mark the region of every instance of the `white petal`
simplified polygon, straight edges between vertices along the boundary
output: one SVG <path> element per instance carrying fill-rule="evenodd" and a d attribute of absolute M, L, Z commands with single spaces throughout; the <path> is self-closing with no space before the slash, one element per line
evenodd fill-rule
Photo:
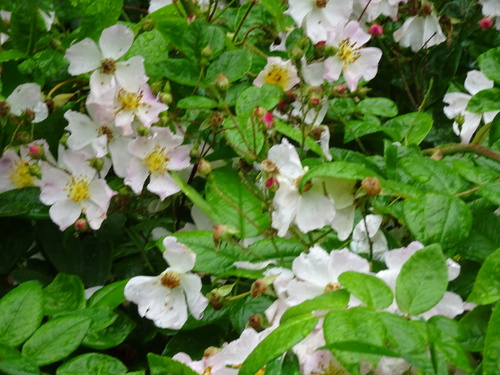
<path fill-rule="evenodd" d="M 302 195 L 302 197 L 298 205 L 296 215 L 294 222 L 296 223 L 299 230 L 305 233 L 316 229 L 320 229 L 325 226 L 330 224 L 334 218 L 335 212 L 332 201 L 323 193 L 322 189 L 315 189 L 313 188 Z"/>
<path fill-rule="evenodd" d="M 65 189 L 68 179 L 71 177 L 67 173 L 61 170 L 48 165 L 44 163 L 42 166 L 42 188 L 40 194 L 40 200 L 43 204 L 47 205 L 51 205 L 59 201 L 67 198 L 67 192 L 66 194 Z"/>
<path fill-rule="evenodd" d="M 151 192 L 157 195 L 162 201 L 167 197 L 172 195 L 180 191 L 180 188 L 168 172 L 164 172 L 162 175 L 158 175 L 152 174 L 150 177 L 150 182 L 147 186 L 147 189 Z"/>
<path fill-rule="evenodd" d="M 113 164 L 113 169 L 115 173 L 118 177 L 123 178 L 126 176 L 126 166 L 132 157 L 127 148 L 130 139 L 122 137 L 109 143 L 109 151 Z"/>
<path fill-rule="evenodd" d="M 190 152 L 193 146 L 189 145 L 182 145 L 184 146 L 179 146 L 172 150 L 172 151 L 167 153 L 169 160 L 167 164 L 167 167 L 169 170 L 176 171 L 182 170 L 191 167 L 190 159 L 191 161 Z"/>
<path fill-rule="evenodd" d="M 147 82 L 148 78 L 145 73 L 144 62 L 144 58 L 141 56 L 135 56 L 124 62 L 117 62 L 117 68 L 115 73 L 116 79 L 121 86 L 126 90 L 131 92 L 135 92 L 139 90 L 141 86 Z"/>
<path fill-rule="evenodd" d="M 179 242 L 175 237 L 169 236 L 170 237 L 165 237 L 162 243 L 165 250 L 163 256 L 166 261 L 173 270 L 180 273 L 184 273 L 190 271 L 194 268 L 196 260 L 196 255 L 193 251 L 183 244 Z"/>
<path fill-rule="evenodd" d="M 290 179 L 295 179 L 303 175 L 304 171 L 297 152 L 294 146 L 290 144 L 286 138 L 283 138 L 282 143 L 274 146 L 269 150 L 268 155 L 268 159 L 274 162 L 279 170 L 280 174 Z"/>
<path fill-rule="evenodd" d="M 292 268 L 294 273 L 298 278 L 323 287 L 330 281 L 327 268 L 329 257 L 328 252 L 316 245 L 309 250 L 309 253 L 301 253 L 293 262 Z"/>
<path fill-rule="evenodd" d="M 333 250 L 330 254 L 328 265 L 330 280 L 334 282 L 338 282 L 338 276 L 343 273 L 347 271 L 354 271 L 364 273 L 369 273 L 370 269 L 369 261 L 365 259 L 347 249 L 343 249 L 341 250 Z"/>
<path fill-rule="evenodd" d="M 291 306 L 294 306 L 303 302 L 308 299 L 313 298 L 323 293 L 328 281 L 323 284 L 316 283 L 312 283 L 307 281 L 303 281 L 296 279 L 290 281 L 287 287 L 288 297 L 285 302 Z"/>
<path fill-rule="evenodd" d="M 342 71 L 342 61 L 339 56 L 335 55 L 335 56 L 328 57 L 324 62 L 324 78 L 329 82 L 333 82 L 338 80 Z"/>
<path fill-rule="evenodd" d="M 334 218 L 330 226 L 337 232 L 337 236 L 340 241 L 345 241 L 350 235 L 353 229 L 354 223 L 355 211 L 355 207 L 352 205 L 345 208 L 340 209 L 336 209 L 336 213 Z"/>
<path fill-rule="evenodd" d="M 291 223 L 295 217 L 299 202 L 301 198 L 296 187 L 285 180 L 280 182 L 280 186 L 275 195 L 273 202 L 275 208 L 272 214 L 272 227 L 278 230 L 278 236 L 281 237 L 285 236 Z"/>
<path fill-rule="evenodd" d="M 104 97 L 109 96 L 114 94 L 116 90 L 116 81 L 114 75 L 110 74 L 106 74 L 96 69 L 92 74 L 90 78 L 90 82 L 91 94 L 92 96 L 92 92 L 98 97 Z"/>
<path fill-rule="evenodd" d="M 449 105 L 445 107 L 444 106 L 443 111 L 448 118 L 451 119 L 455 118 L 457 116 L 465 113 L 465 109 L 467 106 L 471 96 L 464 93 L 455 92 L 451 93 L 447 93 L 444 97 L 443 102 Z"/>
<path fill-rule="evenodd" d="M 65 57 L 70 63 L 68 70 L 69 74 L 76 75 L 92 71 L 98 68 L 103 57 L 98 47 L 94 41 L 89 38 L 85 38 L 84 40 L 74 44 L 66 50 Z"/>
<path fill-rule="evenodd" d="M 117 24 L 103 30 L 103 31 L 99 40 L 99 45 L 103 55 L 105 58 L 109 58 L 116 60 L 123 56 L 127 52 L 131 46 L 134 40 L 134 35 L 132 31 L 127 27 L 123 25 Z"/>
<path fill-rule="evenodd" d="M 72 133 L 68 138 L 67 143 L 68 147 L 73 150 L 78 150 L 86 146 L 91 143 L 91 141 L 97 137 L 97 133 L 98 127 L 89 117 L 79 112 L 69 110 L 63 115 L 68 122 L 68 126 L 64 129 Z"/>
<path fill-rule="evenodd" d="M 132 158 L 129 162 L 126 167 L 126 175 L 124 181 L 125 184 L 131 187 L 135 194 L 140 194 L 143 188 L 144 183 L 149 175 L 148 167 L 140 160 L 136 158 Z"/>
<path fill-rule="evenodd" d="M 464 84 L 465 89 L 472 95 L 474 95 L 480 91 L 487 89 L 493 88 L 494 82 L 486 77 L 482 72 L 477 70 L 472 71 L 468 72 Z"/>
<path fill-rule="evenodd" d="M 199 276 L 194 274 L 182 274 L 181 277 L 180 283 L 185 293 L 187 302 L 191 315 L 196 319 L 201 319 L 203 312 L 206 308 L 208 304 L 208 299 L 201 294 L 201 289 L 202 285 L 201 280 Z"/>
<path fill-rule="evenodd" d="M 60 230 L 62 231 L 70 226 L 77 220 L 80 215 L 82 211 L 82 207 L 77 203 L 69 199 L 65 199 L 59 201 L 52 205 L 49 211 L 49 214 L 52 221 L 59 226 Z"/>

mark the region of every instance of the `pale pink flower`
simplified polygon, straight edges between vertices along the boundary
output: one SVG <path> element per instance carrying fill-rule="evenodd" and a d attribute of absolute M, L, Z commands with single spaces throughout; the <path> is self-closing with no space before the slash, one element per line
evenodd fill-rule
<path fill-rule="evenodd" d="M 286 60 L 286 61 L 279 57 L 268 57 L 266 66 L 258 75 L 253 82 L 254 86 L 261 87 L 265 84 L 273 84 L 281 87 L 284 91 L 288 91 L 301 81 L 298 76 L 297 70 L 290 60 Z"/>
<path fill-rule="evenodd" d="M 138 305 L 139 315 L 152 320 L 158 328 L 181 329 L 188 318 L 187 308 L 195 319 L 201 319 L 203 312 L 208 304 L 208 300 L 201 292 L 202 283 L 199 276 L 191 272 L 196 264 L 196 254 L 186 246 L 179 242 L 175 237 L 169 236 L 163 240 L 164 251 L 163 257 L 170 266 L 158 276 L 138 276 L 131 279 L 125 287 L 124 292 L 126 299 Z"/>
<path fill-rule="evenodd" d="M 382 51 L 374 47 L 362 47 L 370 40 L 370 34 L 364 32 L 356 21 L 351 21 L 346 26 L 340 25 L 334 30 L 329 30 L 328 35 L 327 44 L 338 49 L 336 55 L 327 58 L 324 62 L 325 71 L 324 77 L 327 81 L 332 82 L 337 81 L 342 73 L 347 86 L 350 91 L 355 91 L 359 81 L 362 78 L 367 81 L 371 80 L 376 76 L 378 69 L 378 64 L 382 55 Z"/>
<path fill-rule="evenodd" d="M 40 85 L 33 83 L 27 83 L 18 86 L 6 100 L 10 110 L 10 113 L 15 116 L 20 116 L 27 111 L 34 113 L 34 118 L 32 122 L 37 123 L 45 120 L 48 116 L 48 108 L 42 97 Z"/>
<path fill-rule="evenodd" d="M 65 58 L 71 63 L 67 71 L 72 75 L 77 75 L 89 72 L 93 72 L 90 79 L 91 90 L 100 95 L 112 93 L 116 90 L 117 83 L 128 91 L 135 92 L 139 89 L 141 85 L 147 82 L 148 78 L 145 73 L 142 56 L 135 56 L 127 61 L 118 62 L 117 60 L 123 56 L 132 45 L 134 38 L 133 32 L 129 28 L 118 24 L 104 29 L 99 40 L 99 47 L 91 38 L 86 38 L 79 42 L 74 44 L 66 50 Z"/>
<path fill-rule="evenodd" d="M 500 30 L 500 2 L 497 0 L 479 0 L 479 4 L 481 4 L 482 8 L 482 12 L 485 17 L 494 18 L 495 18 L 496 21 L 495 26 L 497 30 Z"/>
<path fill-rule="evenodd" d="M 395 41 L 399 43 L 403 47 L 411 47 L 412 51 L 416 52 L 423 48 L 428 48 L 442 43 L 446 40 L 446 36 L 443 33 L 439 24 L 439 21 L 436 15 L 433 13 L 426 16 L 416 16 L 408 18 L 400 29 L 396 30 L 393 35 Z"/>
<path fill-rule="evenodd" d="M 190 154 L 191 146 L 187 145 L 180 146 L 183 141 L 183 137 L 179 135 L 175 135 L 167 128 L 154 128 L 151 136 L 147 137 L 138 137 L 129 143 L 128 150 L 132 156 L 126 168 L 125 184 L 131 187 L 136 194 L 140 194 L 149 175 L 150 179 L 147 189 L 151 192 L 159 196 L 161 200 L 180 191 L 180 189 L 168 172 L 169 170 L 176 171 L 187 169 L 190 165 Z"/>

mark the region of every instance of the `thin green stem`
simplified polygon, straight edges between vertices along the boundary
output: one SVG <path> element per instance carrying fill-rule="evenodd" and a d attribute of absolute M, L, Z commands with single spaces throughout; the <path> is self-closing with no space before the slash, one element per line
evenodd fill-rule
<path fill-rule="evenodd" d="M 236 29 L 233 37 L 232 40 L 233 44 L 236 40 L 237 36 L 243 25 L 251 10 L 255 4 L 256 3 L 255 1 L 251 1 L 245 12 Z"/>

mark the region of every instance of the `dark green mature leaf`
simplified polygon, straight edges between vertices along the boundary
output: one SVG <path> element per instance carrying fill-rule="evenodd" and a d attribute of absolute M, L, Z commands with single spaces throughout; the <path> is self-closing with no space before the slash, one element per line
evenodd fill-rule
<path fill-rule="evenodd" d="M 169 59 L 161 63 L 159 63 L 158 67 L 162 72 L 165 77 L 175 82 L 185 85 L 191 86 L 195 86 L 202 83 L 201 78 L 201 72 L 199 66 L 190 60 L 186 58 L 177 58 L 175 59 Z"/>
<path fill-rule="evenodd" d="M 462 241 L 457 245 L 459 254 L 463 257 L 483 263 L 487 257 L 497 249 L 500 248 L 500 236 L 498 236 L 498 228 L 500 228 L 500 217 L 492 212 L 490 208 L 486 210 L 475 210 L 473 216 L 473 225 L 471 230 L 469 236 Z"/>
<path fill-rule="evenodd" d="M 242 156 L 252 160 L 256 160 L 258 155 L 262 149 L 264 144 L 264 135 L 260 127 L 260 122 L 252 116 L 247 114 L 245 115 L 241 115 L 237 117 L 230 117 L 225 120 L 223 124 L 224 130 L 224 135 L 229 144 L 236 152 Z"/>
<path fill-rule="evenodd" d="M 117 375 L 126 374 L 127 368 L 121 361 L 113 357 L 104 354 L 96 353 L 87 353 L 74 358 L 60 366 L 56 371 L 56 375 L 85 375 L 92 374 Z"/>
<path fill-rule="evenodd" d="M 209 180 L 208 190 L 206 194 L 207 202 L 216 210 L 222 224 L 231 225 L 239 231 L 238 236 L 242 238 L 254 237 L 262 233 L 269 225 L 269 217 L 263 213 L 262 209 L 261 200 L 251 193 L 241 180 L 237 172 L 229 168 L 220 168 L 213 171 Z"/>
<path fill-rule="evenodd" d="M 7 375 L 39 375 L 40 373 L 38 367 L 34 364 L 27 358 L 23 357 L 20 352 L 15 349 L 11 347 L 6 345 L 0 344 L 0 373 Z"/>
<path fill-rule="evenodd" d="M 403 211 L 404 219 L 409 229 L 418 240 L 424 243 L 440 243 L 444 249 L 454 247 L 467 237 L 472 225 L 472 216 L 466 204 L 461 200 L 452 196 L 435 193 L 430 193 L 420 199 L 408 200 L 403 203 Z"/>
<path fill-rule="evenodd" d="M 478 57 L 479 66 L 482 72 L 490 79 L 500 84 L 500 47 L 494 48 L 489 50 Z"/>
<path fill-rule="evenodd" d="M 42 204 L 39 199 L 40 189 L 35 187 L 27 187 L 22 189 L 12 190 L 0 194 L 0 217 L 22 216 L 28 219 L 49 219 L 49 207 Z"/>
<path fill-rule="evenodd" d="M 0 301 L 0 344 L 4 344 L 13 347 L 17 347 L 32 335 L 40 325 L 43 317 L 43 301 L 42 288 L 40 284 L 34 281 L 28 281 L 15 288 L 4 296 Z"/>
<path fill-rule="evenodd" d="M 401 311 L 411 315 L 418 315 L 427 311 L 438 303 L 442 298 L 446 290 L 448 283 L 448 272 L 445 258 L 439 245 L 434 244 L 417 251 L 404 263 L 397 278 L 396 285 L 396 300 Z"/>
<path fill-rule="evenodd" d="M 300 365 L 298 359 L 298 357 L 292 352 L 294 351 L 288 351 L 285 356 L 282 363 L 282 374 L 291 375 L 301 375 L 300 369 Z"/>
<path fill-rule="evenodd" d="M 8 274 L 23 255 L 29 250 L 33 243 L 34 238 L 32 225 L 29 221 L 15 218 L 0 218 L 0 260 L 0 274 Z"/>
<path fill-rule="evenodd" d="M 347 143 L 357 138 L 359 138 L 365 135 L 372 134 L 377 132 L 381 132 L 385 130 L 382 126 L 370 122 L 364 121 L 353 120 L 347 122 L 345 126 L 344 143 Z"/>
<path fill-rule="evenodd" d="M 494 118 L 491 124 L 489 131 L 488 143 L 490 147 L 497 142 L 500 138 L 500 116 L 498 113 Z"/>
<path fill-rule="evenodd" d="M 462 343 L 465 350 L 473 352 L 479 352 L 483 350 L 486 333 L 491 314 L 491 306 L 476 306 L 474 309 L 463 316 L 459 323 L 462 328 L 467 334 L 466 340 Z"/>
<path fill-rule="evenodd" d="M 82 343 L 83 346 L 98 350 L 103 350 L 115 347 L 122 343 L 134 329 L 136 326 L 135 322 L 125 314 L 119 312 L 118 315 L 112 324 L 101 330 L 97 331 L 88 331 Z M 107 311 L 107 316 L 109 316 L 110 311 Z M 104 323 L 103 320 L 99 323 Z"/>
<path fill-rule="evenodd" d="M 500 373 L 500 357 L 498 354 L 500 350 L 500 305 L 497 303 L 493 310 L 488 326 L 486 334 L 483 355 L 482 369 L 483 369 L 482 375 L 495 375 Z"/>
<path fill-rule="evenodd" d="M 220 74 L 224 74 L 231 83 L 245 76 L 250 69 L 252 64 L 252 56 L 250 52 L 246 50 L 236 50 L 234 51 L 227 51 L 223 53 L 214 61 L 210 64 L 207 70 L 206 77 L 206 82 L 214 82 Z"/>
<path fill-rule="evenodd" d="M 44 307 L 45 315 L 51 316 L 57 314 L 69 311 L 83 309 L 85 306 L 84 286 L 81 280 L 76 276 L 59 273 L 53 281 L 44 290 Z"/>
<path fill-rule="evenodd" d="M 236 112 L 238 115 L 245 114 L 251 114 L 257 106 L 261 107 L 268 111 L 272 110 L 279 102 L 284 91 L 279 86 L 267 84 L 261 87 L 252 86 L 243 91 L 238 98 L 236 104 Z"/>
<path fill-rule="evenodd" d="M 283 323 L 298 316 L 315 311 L 323 310 L 328 311 L 334 309 L 346 309 L 350 296 L 346 290 L 340 289 L 338 290 L 325 293 L 301 303 L 299 305 L 293 306 L 287 309 L 281 318 L 280 322 Z"/>
<path fill-rule="evenodd" d="M 364 114 L 369 114 L 378 116 L 389 117 L 395 117 L 398 113 L 398 109 L 396 104 L 392 100 L 385 98 L 367 98 L 359 102 L 356 109 L 360 111 Z"/>
<path fill-rule="evenodd" d="M 311 314 L 304 314 L 289 320 L 277 328 L 262 340 L 243 362 L 239 372 L 240 375 L 254 375 L 265 365 L 290 349 L 305 338 L 314 328 L 319 320 Z"/>
<path fill-rule="evenodd" d="M 380 279 L 374 276 L 352 271 L 348 271 L 341 274 L 338 280 L 350 293 L 363 302 L 369 307 L 375 309 L 382 309 L 386 308 L 392 304 L 394 297 L 390 288 Z"/>
<path fill-rule="evenodd" d="M 485 198 L 489 201 L 495 205 L 500 205 L 500 181 L 496 181 L 485 185 L 481 186 L 477 193 L 481 196 Z"/>
<path fill-rule="evenodd" d="M 483 305 L 497 302 L 500 298 L 500 248 L 496 250 L 496 251 L 489 255 L 480 269 L 471 294 L 468 299 L 468 301 Z"/>
<path fill-rule="evenodd" d="M 293 261 L 299 254 L 307 249 L 306 247 L 295 239 L 288 239 L 276 237 L 272 239 L 265 238 L 251 244 L 248 248 L 248 252 L 253 256 L 255 261 L 270 260 L 268 259 L 288 260 Z"/>
<path fill-rule="evenodd" d="M 81 28 L 79 34 L 82 38 L 90 36 L 97 37 L 101 34 L 102 30 L 110 26 L 114 25 L 120 16 L 123 6 L 123 0 L 116 0 L 98 1 L 98 2 L 91 0 L 78 0 L 78 8 L 82 16 L 81 21 Z"/>
<path fill-rule="evenodd" d="M 266 296 L 261 296 L 257 298 L 248 297 L 245 299 L 240 299 L 235 305 L 231 307 L 231 311 L 229 316 L 232 325 L 235 330 L 240 333 L 246 328 L 249 322 L 249 318 L 254 315 L 260 314 L 268 308 L 272 304 L 274 300 Z"/>
<path fill-rule="evenodd" d="M 454 160 L 453 165 L 454 169 L 463 177 L 472 182 L 478 185 L 482 185 L 495 180 L 498 176 L 498 174 L 491 170 L 483 167 L 477 166 L 471 161 L 468 162 L 464 160 Z"/>
<path fill-rule="evenodd" d="M 178 362 L 170 358 L 157 355 L 150 353 L 148 355 L 148 362 L 151 374 L 152 375 L 163 375 L 167 374 L 184 375 L 196 375 L 198 374 L 185 364 Z"/>
<path fill-rule="evenodd" d="M 475 94 L 469 101 L 466 110 L 471 112 L 478 113 L 483 113 L 483 112 L 500 110 L 500 88 L 492 88 L 490 89 L 483 90 Z"/>
<path fill-rule="evenodd" d="M 181 51 L 188 57 L 195 60 L 201 57 L 207 59 L 212 60 L 220 54 L 224 48 L 225 38 L 225 34 L 222 28 L 209 24 L 206 20 L 198 18 L 193 22 L 189 24 L 183 34 Z"/>
<path fill-rule="evenodd" d="M 190 96 L 182 99 L 177 103 L 177 108 L 189 109 L 193 108 L 210 109 L 218 107 L 218 103 L 211 99 L 205 97 L 199 96 Z"/>
<path fill-rule="evenodd" d="M 394 141 L 400 142 L 404 140 L 406 144 L 420 144 L 424 139 L 432 127 L 433 121 L 432 117 L 426 113 L 422 112 L 415 112 L 395 117 L 384 124 L 385 131 L 392 137 Z"/>
<path fill-rule="evenodd" d="M 129 280 L 127 279 L 125 280 L 119 281 L 105 286 L 97 291 L 88 299 L 87 304 L 88 307 L 105 308 L 112 310 L 119 306 L 123 302 L 125 301 L 124 290 L 125 286 Z"/>
<path fill-rule="evenodd" d="M 184 326 L 182 331 L 178 332 L 171 338 L 169 340 L 161 355 L 172 356 L 180 352 L 188 354 L 193 358 L 202 358 L 207 348 L 212 347 L 218 347 L 225 339 L 226 330 L 219 325 L 214 324 L 200 327 L 186 331 Z"/>
<path fill-rule="evenodd" d="M 30 359 L 39 366 L 41 366 L 56 362 L 66 357 L 79 347 L 91 324 L 91 320 L 84 317 L 62 317 L 51 320 L 38 329 L 23 346 L 22 350 L 22 354 Z"/>
<path fill-rule="evenodd" d="M 299 143 L 303 143 L 303 136 L 301 131 L 288 124 L 278 120 L 275 120 L 275 130 L 288 138 L 293 140 Z M 319 144 L 308 135 L 305 141 L 305 145 L 312 151 L 323 158 L 323 152 Z"/>
<path fill-rule="evenodd" d="M 45 31 L 45 26 L 41 16 L 38 11 L 38 5 L 35 1 L 32 6 L 23 6 L 13 10 L 10 19 L 10 41 L 17 50 L 25 52 L 28 54 L 32 53 L 35 44 L 43 34 Z"/>

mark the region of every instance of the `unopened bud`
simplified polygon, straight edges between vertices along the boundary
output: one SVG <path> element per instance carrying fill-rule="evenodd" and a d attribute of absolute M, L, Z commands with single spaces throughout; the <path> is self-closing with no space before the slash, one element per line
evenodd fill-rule
<path fill-rule="evenodd" d="M 367 177 L 362 180 L 361 185 L 362 189 L 366 192 L 367 196 L 375 196 L 379 194 L 382 188 L 381 185 L 380 181 L 375 177 Z"/>
<path fill-rule="evenodd" d="M 137 128 L 137 132 L 139 136 L 143 136 L 144 137 L 149 135 L 151 131 L 149 130 L 151 129 L 143 125 L 141 125 Z"/>
<path fill-rule="evenodd" d="M 490 18 L 485 17 L 479 21 L 479 26 L 482 30 L 486 30 L 492 28 L 493 24 L 493 20 Z"/>
<path fill-rule="evenodd" d="M 67 146 L 67 142 L 69 138 L 69 133 L 64 133 L 61 137 L 59 141 L 60 144 L 64 146 Z"/>
<path fill-rule="evenodd" d="M 213 130 L 214 129 L 215 130 L 220 127 L 223 123 L 225 119 L 225 117 L 223 113 L 221 112 L 213 112 L 209 120 L 209 123 Z"/>
<path fill-rule="evenodd" d="M 45 150 L 44 150 L 43 146 L 35 144 L 36 145 L 30 145 L 28 148 L 28 153 L 31 158 L 36 159 L 38 160 L 43 158 L 45 154 Z"/>
<path fill-rule="evenodd" d="M 265 115 L 266 111 L 265 109 L 259 106 L 257 106 L 254 111 L 253 114 L 255 117 L 259 118 Z"/>
<path fill-rule="evenodd" d="M 104 160 L 101 158 L 97 158 L 97 157 L 89 160 L 89 163 L 92 168 L 99 172 L 102 171 L 102 170 L 104 166 Z"/>
<path fill-rule="evenodd" d="M 10 105 L 5 101 L 0 101 L 0 117 L 3 117 L 9 114 L 10 110 Z"/>
<path fill-rule="evenodd" d="M 227 242 L 228 241 L 232 240 L 234 237 L 239 231 L 235 228 L 231 226 L 227 225 L 214 225 L 213 228 L 213 240 L 215 245 L 217 246 L 223 241 Z"/>
<path fill-rule="evenodd" d="M 274 121 L 274 117 L 272 113 L 271 112 L 267 112 L 262 118 L 262 120 L 267 128 L 269 129 L 273 127 Z"/>
<path fill-rule="evenodd" d="M 30 164 L 28 168 L 28 171 L 30 175 L 35 177 L 41 179 L 42 175 L 40 166 L 37 164 Z"/>
<path fill-rule="evenodd" d="M 50 47 L 55 50 L 58 51 L 62 51 L 63 49 L 63 44 L 60 39 L 56 38 L 52 38 L 50 41 Z"/>
<path fill-rule="evenodd" d="M 377 24 L 374 24 L 370 26 L 369 30 L 369 34 L 370 34 L 375 37 L 380 36 L 383 32 L 383 27 Z"/>
<path fill-rule="evenodd" d="M 251 289 L 251 294 L 252 298 L 255 298 L 263 294 L 267 291 L 267 285 L 265 281 L 261 279 L 258 279 L 252 284 Z"/>
<path fill-rule="evenodd" d="M 200 153 L 197 147 L 193 147 L 190 151 L 190 155 L 191 159 L 198 160 L 199 156 L 200 158 Z"/>
<path fill-rule="evenodd" d="M 337 93 L 341 95 L 345 94 L 346 90 L 346 86 L 342 85 L 336 85 L 335 84 L 334 89 Z"/>
<path fill-rule="evenodd" d="M 77 232 L 82 233 L 86 232 L 90 230 L 90 228 L 86 219 L 82 218 L 81 218 L 77 220 L 74 225 L 75 229 Z"/>
<path fill-rule="evenodd" d="M 270 177 L 266 182 L 265 186 L 269 191 L 273 192 L 277 191 L 279 187 L 279 183 L 277 179 L 274 177 Z"/>
<path fill-rule="evenodd" d="M 142 20 L 141 25 L 141 31 L 145 32 L 150 31 L 152 31 L 155 27 L 155 21 L 149 18 L 146 18 Z"/>
<path fill-rule="evenodd" d="M 426 3 L 423 3 L 419 11 L 419 15 L 422 16 L 428 16 L 432 14 L 433 8 L 433 4 L 428 2 L 424 2 Z"/>
<path fill-rule="evenodd" d="M 173 97 L 171 93 L 170 92 L 164 93 L 166 92 L 163 92 L 159 94 L 160 99 L 163 103 L 168 105 L 172 103 L 173 99 Z"/>
<path fill-rule="evenodd" d="M 465 119 L 464 115 L 457 115 L 454 119 L 455 122 L 460 126 L 464 125 Z"/>
<path fill-rule="evenodd" d="M 33 141 L 29 133 L 24 131 L 23 131 L 16 133 L 16 138 L 19 143 L 23 144 L 27 144 Z"/>
<path fill-rule="evenodd" d="M 201 52 L 201 56 L 205 57 L 209 57 L 212 56 L 213 52 L 213 51 L 209 45 L 207 45 L 207 46 L 203 48 Z"/>
<path fill-rule="evenodd" d="M 54 110 L 59 108 L 61 107 L 71 99 L 75 94 L 73 93 L 64 93 L 66 94 L 61 94 L 57 95 L 53 98 L 52 99 Z"/>
<path fill-rule="evenodd" d="M 257 330 L 260 328 L 261 328 L 261 322 L 262 324 L 261 317 L 258 315 L 252 315 L 251 317 L 250 315 L 248 322 L 248 326 Z"/>
<path fill-rule="evenodd" d="M 302 48 L 298 47 L 293 47 L 290 54 L 292 61 L 297 61 L 301 59 L 304 55 L 304 51 Z"/>
<path fill-rule="evenodd" d="M 198 164 L 197 171 L 199 174 L 203 175 L 207 175 L 211 173 L 212 172 L 212 168 L 211 163 L 204 159 L 201 159 Z"/>
<path fill-rule="evenodd" d="M 309 99 L 309 104 L 314 107 L 316 107 L 320 105 L 321 103 L 320 99 L 316 97 L 313 97 Z"/>
<path fill-rule="evenodd" d="M 230 86 L 230 82 L 228 78 L 224 74 L 220 74 L 217 79 L 215 85 L 217 89 L 224 92 L 228 90 Z"/>

